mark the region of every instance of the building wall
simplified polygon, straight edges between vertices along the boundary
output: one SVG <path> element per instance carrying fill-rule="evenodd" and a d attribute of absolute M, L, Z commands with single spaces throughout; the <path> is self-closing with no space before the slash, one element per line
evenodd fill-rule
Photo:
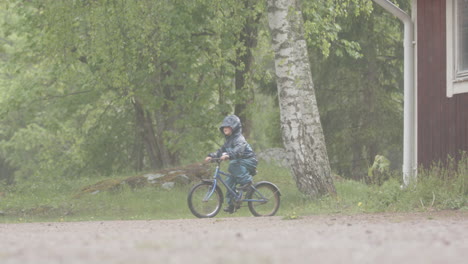
<path fill-rule="evenodd" d="M 468 151 L 468 94 L 458 94 L 450 98 L 446 97 L 446 25 L 445 0 L 418 0 L 417 5 L 417 56 L 418 64 L 417 75 L 418 90 L 417 115 L 418 125 L 417 146 L 418 164 L 428 168 L 433 162 L 446 161 L 448 156 L 459 158 L 461 151 Z"/>

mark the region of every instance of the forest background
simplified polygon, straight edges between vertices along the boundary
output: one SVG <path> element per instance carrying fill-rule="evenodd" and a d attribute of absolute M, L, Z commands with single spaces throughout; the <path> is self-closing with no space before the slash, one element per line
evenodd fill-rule
<path fill-rule="evenodd" d="M 217 128 L 225 115 L 235 113 L 243 119 L 245 135 L 257 152 L 274 147 L 282 147 L 277 90 L 274 69 L 273 54 L 266 15 L 266 1 L 245 0 L 135 1 L 113 0 L 34 0 L 28 1 L 4 0 L 0 5 L 0 181 L 8 185 L 18 181 L 35 181 L 120 174 L 159 169 L 201 161 L 207 153 L 219 147 L 223 139 Z M 363 180 L 377 155 L 387 156 L 392 169 L 400 169 L 402 161 L 402 96 L 403 66 L 402 23 L 369 0 L 302 0 L 302 10 L 315 90 L 331 167 L 334 173 L 348 179 Z M 409 0 L 392 1 L 409 14 Z"/>

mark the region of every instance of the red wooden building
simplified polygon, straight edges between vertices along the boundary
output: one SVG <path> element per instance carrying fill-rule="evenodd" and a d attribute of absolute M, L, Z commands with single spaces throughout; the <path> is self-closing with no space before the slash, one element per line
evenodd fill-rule
<path fill-rule="evenodd" d="M 448 155 L 459 159 L 461 151 L 468 151 L 468 2 L 463 0 L 418 0 L 413 3 L 413 15 L 415 19 L 417 71 L 416 70 L 417 96 L 417 160 L 420 165 L 428 166 L 435 161 L 444 161 Z"/>
<path fill-rule="evenodd" d="M 468 152 L 468 0 L 411 0 L 412 8 L 411 14 L 407 14 L 394 5 L 390 0 L 373 0 L 378 4 L 396 16 L 404 23 L 405 29 L 405 131 L 403 173 L 411 175 L 405 178 L 405 184 L 418 167 L 428 168 L 436 162 L 446 162 L 449 156 L 458 160 L 464 152 Z"/>

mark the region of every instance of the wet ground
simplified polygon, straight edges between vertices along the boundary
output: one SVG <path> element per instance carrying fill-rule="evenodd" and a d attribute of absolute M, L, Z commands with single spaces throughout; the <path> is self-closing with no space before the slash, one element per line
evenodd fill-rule
<path fill-rule="evenodd" d="M 413 263 L 468 263 L 468 212 L 445 211 L 423 213 L 395 214 L 325 215 L 304 217 L 294 220 L 284 220 L 281 216 L 265 218 L 246 217 L 242 218 L 222 218 L 222 214 L 212 219 L 198 219 L 131 221 L 71 222 L 54 223 L 0 224 L 0 264 L 53 263 L 132 263 L 136 264 L 147 263 L 244 263 L 287 263 Z"/>

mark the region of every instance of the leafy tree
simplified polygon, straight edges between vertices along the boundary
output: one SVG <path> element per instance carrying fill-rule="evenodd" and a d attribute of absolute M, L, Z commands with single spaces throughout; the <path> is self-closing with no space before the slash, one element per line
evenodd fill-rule
<path fill-rule="evenodd" d="M 201 142 L 194 139 L 211 134 L 205 131 L 214 115 L 206 115 L 213 104 L 211 86 L 218 84 L 224 89 L 226 78 L 207 73 L 215 67 L 216 62 L 223 64 L 224 57 L 215 57 L 225 53 L 216 51 L 219 47 L 209 36 L 219 25 L 214 21 L 200 21 L 208 5 L 185 5 L 180 1 L 175 1 L 172 6 L 162 2 L 146 1 L 131 2 L 125 1 L 90 1 L 68 2 L 43 0 L 27 2 L 10 1 L 10 10 L 15 10 L 21 18 L 20 23 L 7 25 L 29 42 L 15 55 L 15 59 L 10 61 L 10 65 L 25 65 L 12 82 L 8 102 L 9 109 L 19 114 L 29 113 L 29 118 L 16 128 L 14 134 L 2 147 L 9 155 L 9 161 L 17 167 L 30 168 L 23 175 L 54 172 L 59 175 L 76 174 L 80 172 L 77 168 L 91 172 L 109 173 L 130 168 L 129 163 L 136 169 L 163 167 L 177 163 L 180 151 Z M 46 137 L 34 139 L 29 147 L 18 138 L 21 131 L 23 139 L 37 134 Z M 51 165 L 43 170 L 32 169 L 38 162 Z M 44 144 L 49 137 L 51 144 L 57 144 L 56 149 Z M 191 136 L 183 136 L 185 131 L 193 127 Z M 24 159 L 19 158 L 27 153 L 35 158 Z"/>
<path fill-rule="evenodd" d="M 278 103 L 264 96 L 277 97 L 270 90 L 276 90 L 273 69 L 273 60 L 265 17 L 265 2 L 252 0 L 136 1 L 112 0 L 57 1 L 49 0 L 5 0 L 0 3 L 0 93 L 0 126 L 0 165 L 3 179 L 13 180 L 13 171 L 17 177 L 76 176 L 86 174 L 108 174 L 130 170 L 147 170 L 197 160 L 221 140 L 216 127 L 224 115 L 234 112 L 242 117 L 247 129 L 254 124 L 253 143 L 262 148 L 281 145 Z M 399 22 L 377 9 L 369 15 L 372 3 L 366 0 L 334 1 L 303 1 L 304 25 L 319 108 L 332 169 L 347 175 L 358 175 L 377 153 L 387 156 L 393 162 L 398 155 L 392 154 L 399 145 L 400 90 L 395 88 L 401 80 L 399 39 L 401 35 Z M 374 78 L 364 79 L 369 68 L 364 65 L 372 65 Z M 347 86 L 350 93 L 331 95 Z M 367 111 L 366 102 L 373 105 L 372 111 Z M 261 102 L 252 101 L 256 97 L 261 97 Z M 406 9 L 406 0 L 399 3 Z M 381 112 L 391 113 L 382 118 Z M 360 124 L 352 131 L 353 124 Z"/>
<path fill-rule="evenodd" d="M 387 156 L 392 162 L 392 169 L 401 168 L 402 137 L 402 61 L 403 57 L 402 38 L 402 24 L 390 14 L 374 6 L 371 13 L 365 13 L 358 16 L 355 11 L 336 19 L 340 29 L 336 37 L 342 41 L 331 42 L 327 53 L 313 45 L 308 51 L 314 61 L 319 61 L 312 66 L 316 77 L 317 95 L 332 167 L 340 174 L 349 178 L 362 179 L 367 175 L 367 170 L 377 155 Z M 409 9 L 409 1 L 399 1 L 403 9 Z"/>
<path fill-rule="evenodd" d="M 159 168 L 175 165 L 185 159 L 191 160 L 197 154 L 204 153 L 217 142 L 217 129 L 213 127 L 226 114 L 234 111 L 234 106 L 248 97 L 252 86 L 248 80 L 252 61 L 251 48 L 255 47 L 256 23 L 263 7 L 256 1 L 212 1 L 205 0 L 189 1 L 126 1 L 118 0 L 76 1 L 72 2 L 45 0 L 25 1 L 9 0 L 7 10 L 18 17 L 18 21 L 6 23 L 6 28 L 26 40 L 7 62 L 12 71 L 22 68 L 12 80 L 6 80 L 4 87 L 12 87 L 5 95 L 5 107 L 10 115 L 19 115 L 22 123 L 13 127 L 1 146 L 9 163 L 18 168 L 17 175 L 79 175 L 83 173 L 96 173 L 109 174 L 117 171 Z M 236 111 L 242 115 L 247 113 L 239 106 Z M 233 78 L 238 85 L 233 87 Z M 26 137 L 31 139 L 29 143 L 25 142 Z"/>
<path fill-rule="evenodd" d="M 402 130 L 402 26 L 398 20 L 369 1 L 344 1 L 340 2 L 324 0 L 320 1 L 302 1 L 304 26 L 319 110 L 332 169 L 343 176 L 360 180 L 367 175 L 367 170 L 376 155 L 384 155 L 390 159 L 392 170 L 401 168 Z M 403 0 L 396 3 L 407 12 L 410 6 L 409 1 Z M 261 92 L 269 95 L 275 91 L 276 87 Z"/>
<path fill-rule="evenodd" d="M 251 76 L 254 62 L 254 57 L 253 53 L 258 41 L 258 32 L 261 25 L 261 19 L 264 12 L 265 2 L 256 0 L 243 0 L 243 9 L 246 14 L 244 19 L 242 22 L 242 28 L 239 34 L 238 39 L 239 44 L 236 49 L 235 76 L 236 101 L 234 113 L 239 116 L 243 124 L 243 135 L 249 139 L 251 131 L 252 121 L 251 111 L 249 111 L 248 106 L 254 102 L 254 90 L 253 81 Z"/>

